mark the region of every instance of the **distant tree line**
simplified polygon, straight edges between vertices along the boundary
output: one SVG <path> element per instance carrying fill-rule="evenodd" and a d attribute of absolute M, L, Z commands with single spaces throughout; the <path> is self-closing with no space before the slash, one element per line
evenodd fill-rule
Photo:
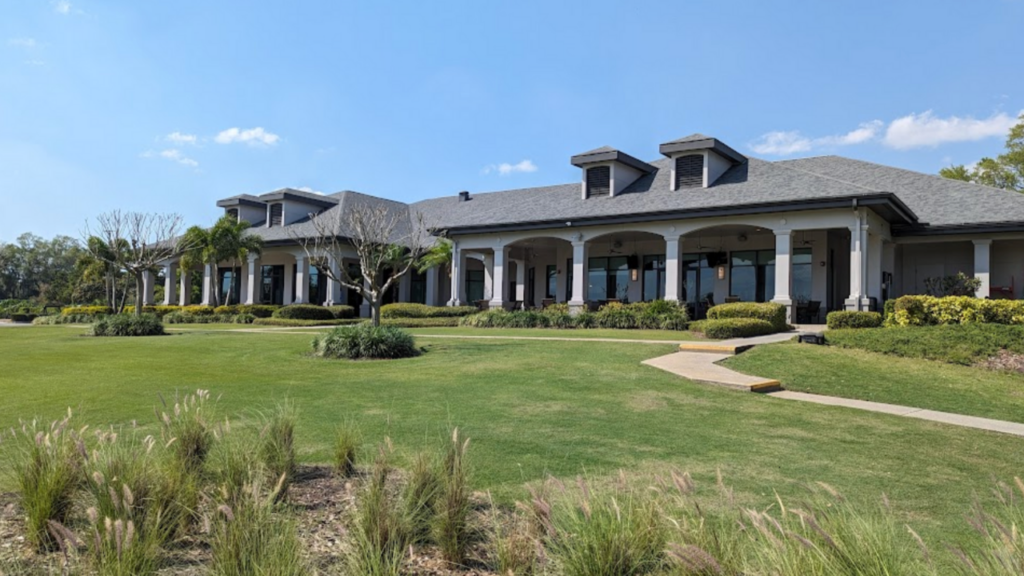
<path fill-rule="evenodd" d="M 1005 143 L 1005 152 L 993 158 L 985 156 L 972 166 L 958 165 L 949 166 L 940 170 L 939 174 L 945 178 L 970 182 L 1024 193 L 1024 113 L 1019 118 L 1019 122 L 1011 128 Z"/>

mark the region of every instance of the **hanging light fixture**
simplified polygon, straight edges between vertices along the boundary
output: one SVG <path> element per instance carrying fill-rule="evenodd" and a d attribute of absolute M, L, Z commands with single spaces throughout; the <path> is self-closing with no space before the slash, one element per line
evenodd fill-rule
<path fill-rule="evenodd" d="M 717 279 L 720 280 L 724 280 L 725 278 L 725 266 L 724 264 L 720 264 L 717 268 Z"/>

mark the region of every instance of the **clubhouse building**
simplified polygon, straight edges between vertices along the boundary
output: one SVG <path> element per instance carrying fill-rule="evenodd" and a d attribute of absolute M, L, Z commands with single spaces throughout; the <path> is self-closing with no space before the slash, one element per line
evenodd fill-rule
<path fill-rule="evenodd" d="M 357 293 L 344 290 L 311 264 L 297 238 L 312 233 L 311 217 L 365 203 L 378 204 L 411 221 L 422 218 L 436 235 L 446 235 L 454 244 L 451 268 L 407 274 L 386 300 L 441 305 L 475 304 L 492 308 L 538 308 L 563 301 L 576 310 L 612 301 L 631 302 L 661 299 L 685 302 L 696 319 L 712 305 L 728 301 L 775 301 L 788 307 L 792 322 L 822 322 L 828 310 L 879 310 L 885 300 L 905 294 L 924 293 L 926 279 L 962 272 L 982 280 L 977 296 L 1021 298 L 1024 279 L 1024 194 L 996 189 L 837 156 L 826 156 L 772 162 L 746 157 L 714 137 L 696 134 L 659 145 L 660 159 L 648 162 L 608 146 L 573 156 L 570 162 L 581 170 L 578 182 L 488 193 L 462 192 L 408 204 L 348 191 L 323 196 L 286 188 L 258 196 L 240 195 L 218 201 L 219 208 L 252 224 L 251 233 L 264 237 L 265 251 L 237 268 L 221 267 L 218 279 L 207 269 L 179 271 L 176 260 L 165 263 L 164 304 L 210 303 L 214 282 L 235 287 L 232 302 L 280 304 L 352 304 L 368 315 Z M 329 266 L 359 266 L 354 250 L 351 258 Z M 152 304 L 155 278 L 148 278 L 146 297 Z M 201 298 L 192 299 L 192 282 L 202 283 Z"/>

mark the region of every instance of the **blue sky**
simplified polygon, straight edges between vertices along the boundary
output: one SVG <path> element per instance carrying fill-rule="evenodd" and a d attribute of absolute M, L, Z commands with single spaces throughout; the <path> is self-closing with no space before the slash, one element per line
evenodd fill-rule
<path fill-rule="evenodd" d="M 645 160 L 658 159 L 658 144 L 696 131 L 715 136 L 744 153 L 770 159 L 835 153 L 931 173 L 950 163 L 970 163 L 1001 151 L 1006 131 L 1024 107 L 1019 28 L 1024 19 L 1023 0 L 900 2 L 604 2 L 241 1 L 221 0 L 4 0 L 0 20 L 0 240 L 10 241 L 22 232 L 79 235 L 87 218 L 112 209 L 180 213 L 192 224 L 211 224 L 219 214 L 215 200 L 240 193 L 260 193 L 287 186 L 330 192 L 347 189 L 408 201 L 469 190 L 486 191 L 575 181 L 579 171 L 568 163 L 572 154 L 607 144 Z"/>

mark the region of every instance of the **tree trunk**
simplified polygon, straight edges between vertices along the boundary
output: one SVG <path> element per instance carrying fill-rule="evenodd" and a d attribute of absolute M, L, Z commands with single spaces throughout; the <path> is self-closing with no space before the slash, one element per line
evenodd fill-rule
<path fill-rule="evenodd" d="M 376 327 L 380 325 L 380 312 L 381 306 L 380 299 L 379 297 L 371 300 L 371 321 L 373 326 Z"/>

